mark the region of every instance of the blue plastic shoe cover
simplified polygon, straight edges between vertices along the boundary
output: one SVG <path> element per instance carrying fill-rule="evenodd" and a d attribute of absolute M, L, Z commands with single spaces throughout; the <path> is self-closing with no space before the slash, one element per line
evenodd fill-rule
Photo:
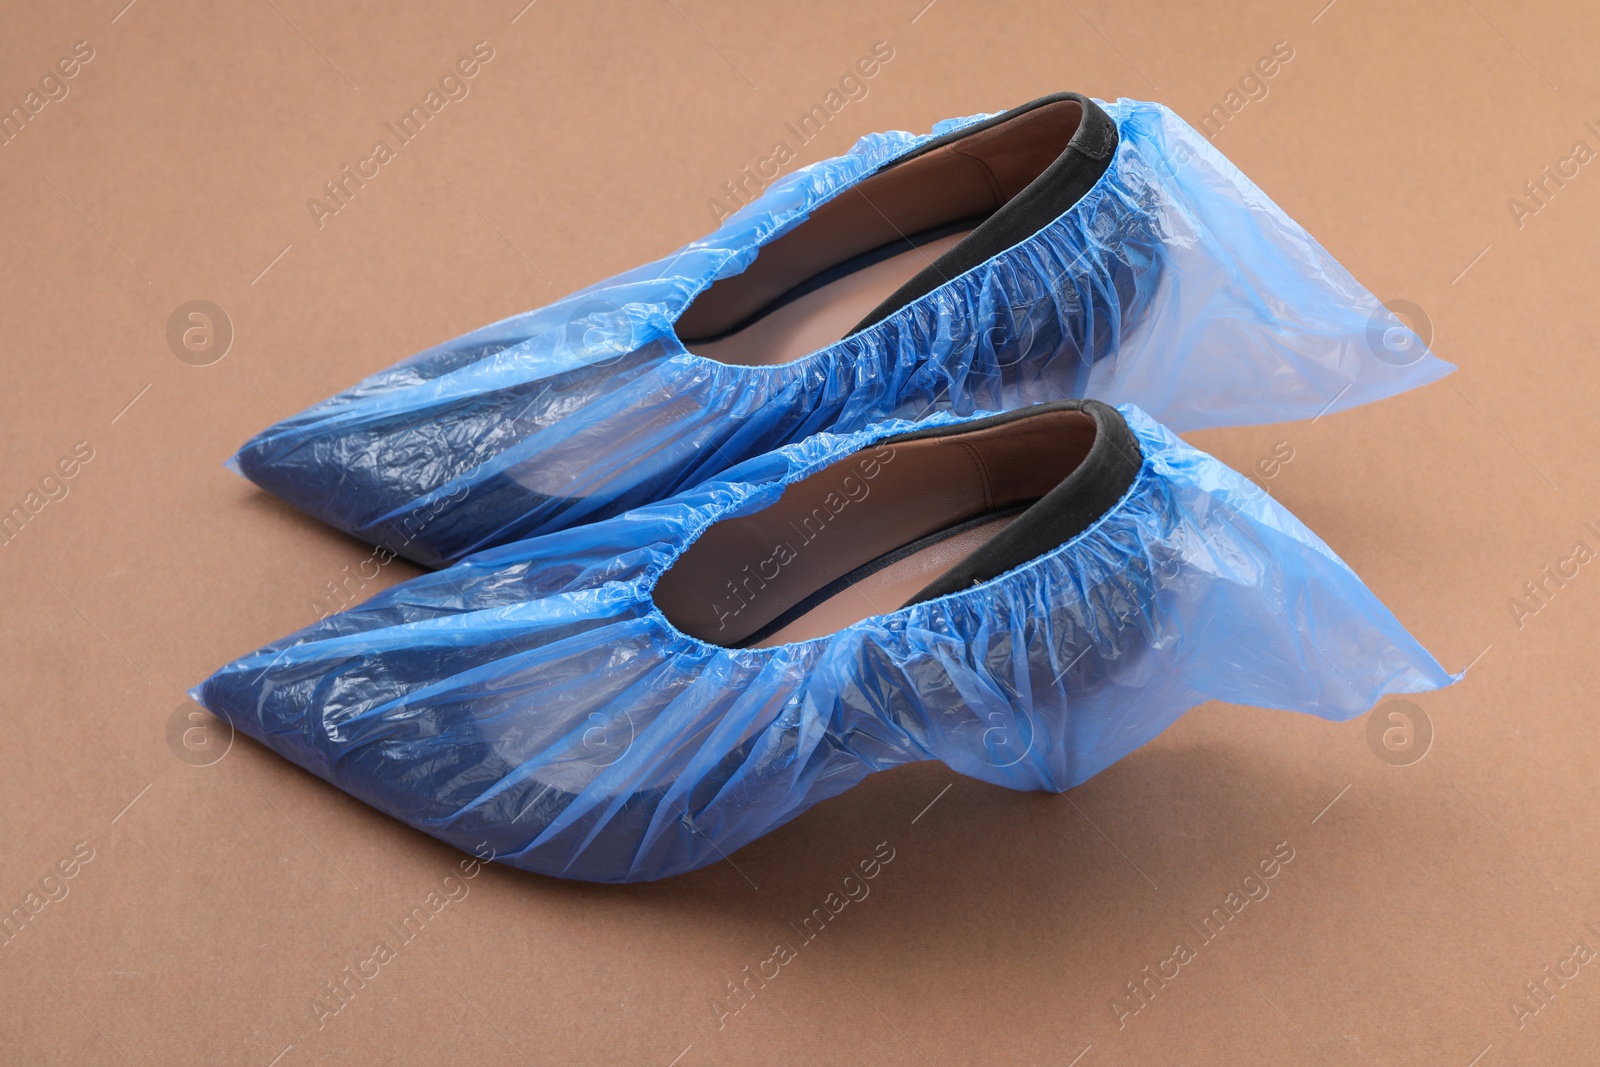
<path fill-rule="evenodd" d="M 397 586 L 225 667 L 193 691 L 194 698 L 250 736 L 372 806 L 462 849 L 547 875 L 606 882 L 649 880 L 706 866 L 882 768 L 935 758 L 964 774 L 1016 790 L 1067 790 L 1148 742 L 1191 706 L 1212 699 L 1350 719 L 1388 694 L 1427 691 L 1454 680 L 1319 538 L 1253 484 L 1125 405 L 1144 458 L 1129 489 L 1100 520 L 1070 541 L 989 582 L 853 624 L 827 637 L 768 648 L 725 649 L 688 636 L 670 623 L 651 597 L 657 578 L 713 522 L 766 509 L 794 482 L 912 425 L 898 421 L 847 435 L 823 434 L 754 459 L 689 492 L 605 521 L 500 547 Z M 971 421 L 943 412 L 922 425 Z"/>
<path fill-rule="evenodd" d="M 1196 132 L 1164 106 L 1123 100 L 1107 107 L 1121 135 L 1113 160 L 1092 190 L 1038 233 L 918 299 L 881 322 L 789 364 L 738 366 L 689 353 L 674 329 L 681 314 L 711 283 L 746 271 L 762 247 L 795 228 L 817 208 L 920 144 L 985 116 L 942 122 L 926 137 L 890 132 L 863 137 L 848 154 L 810 166 L 780 181 L 710 235 L 667 258 L 424 352 L 257 435 L 232 462 L 260 486 L 336 527 L 424 564 L 438 565 L 482 548 L 602 518 L 663 498 L 749 458 L 823 430 L 850 432 L 889 417 L 915 418 L 939 407 L 967 413 L 1080 396 L 1137 404 L 1177 430 L 1305 418 L 1371 401 L 1439 378 L 1454 368 L 1438 359 L 1318 244 Z"/>

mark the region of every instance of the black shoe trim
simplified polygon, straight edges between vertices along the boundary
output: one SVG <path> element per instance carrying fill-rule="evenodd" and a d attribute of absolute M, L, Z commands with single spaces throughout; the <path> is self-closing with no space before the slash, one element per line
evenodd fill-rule
<path fill-rule="evenodd" d="M 1137 439 L 1120 413 L 1110 406 L 1095 400 L 1068 400 L 1025 408 L 976 422 L 919 431 L 886 440 L 883 444 L 980 429 L 1051 410 L 1080 410 L 1095 421 L 1097 433 L 1089 451 L 1076 470 L 988 541 L 906 602 L 905 607 L 954 593 L 993 579 L 1056 548 L 1093 525 L 1120 500 L 1135 481 L 1144 461 Z"/>
<path fill-rule="evenodd" d="M 1030 237 L 1061 216 L 1096 184 L 1109 166 L 1119 140 L 1115 121 L 1088 96 L 1066 92 L 1045 96 L 972 125 L 944 134 L 877 168 L 855 184 L 935 150 L 1001 124 L 1040 107 L 1061 102 L 1076 102 L 1082 109 L 1078 127 L 1061 154 L 1029 184 L 998 209 L 896 239 L 843 261 L 796 285 L 747 316 L 713 335 L 679 336 L 685 344 L 708 344 L 734 335 L 782 307 L 834 281 L 879 262 L 956 233 L 971 231 L 965 238 L 905 282 L 844 336 L 849 336 L 873 326 L 915 300 Z"/>
<path fill-rule="evenodd" d="M 974 421 L 911 431 L 880 440 L 879 447 L 934 437 L 952 438 L 1053 411 L 1081 411 L 1096 422 L 1096 438 L 1079 466 L 1043 497 L 1017 505 L 988 511 L 925 536 L 875 558 L 819 588 L 731 648 L 756 646 L 826 601 L 873 574 L 913 554 L 966 531 L 1007 516 L 1017 516 L 1009 525 L 895 610 L 964 590 L 999 576 L 1054 549 L 1090 527 L 1118 502 L 1135 480 L 1143 463 L 1141 448 L 1122 415 L 1110 406 L 1095 400 L 1067 400 L 1031 406 Z"/>
<path fill-rule="evenodd" d="M 946 134 L 881 167 L 877 173 L 1048 104 L 1073 100 L 1083 109 L 1078 128 L 1061 155 L 1025 188 L 992 214 L 967 237 L 901 286 L 850 331 L 851 335 L 872 326 L 962 274 L 1027 239 L 1060 217 L 1092 188 L 1109 167 L 1119 140 L 1115 121 L 1092 100 L 1080 94 L 1067 92 L 1042 97 L 978 123 Z"/>

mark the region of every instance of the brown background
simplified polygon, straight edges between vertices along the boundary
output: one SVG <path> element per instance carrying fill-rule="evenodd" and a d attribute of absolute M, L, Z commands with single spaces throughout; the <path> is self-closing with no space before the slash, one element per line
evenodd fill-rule
<path fill-rule="evenodd" d="M 1509 601 L 1600 521 L 1593 326 L 1600 175 L 1584 168 L 1519 227 L 1506 201 L 1600 126 L 1600 12 L 1562 0 L 1191 4 L 1096 0 L 1006 8 L 965 0 L 770 6 L 687 0 L 315 4 L 305 0 L 104 0 L 45 5 L 10 0 L 0 18 L 0 102 L 9 109 L 80 39 L 96 56 L 1 154 L 0 506 L 19 504 L 79 441 L 95 456 L 0 554 L 0 648 L 5 753 L 0 779 L 0 912 L 20 906 L 79 841 L 95 856 L 0 954 L 0 1062 L 11 1063 L 861 1063 L 1500 1065 L 1596 1062 L 1600 965 L 1590 964 L 1521 1026 L 1509 1000 L 1582 941 L 1600 949 L 1595 693 L 1600 563 L 1590 564 L 1520 626 Z M 222 662 L 313 620 L 326 586 L 370 551 L 277 504 L 219 466 L 246 435 L 422 347 L 661 255 L 711 228 L 708 203 L 881 39 L 895 56 L 798 161 L 840 153 L 861 133 L 1009 106 L 1056 89 L 1161 100 L 1196 124 L 1277 41 L 1296 55 L 1215 142 L 1382 298 L 1420 306 L 1460 374 L 1416 393 L 1316 422 L 1195 434 L 1194 441 L 1256 476 L 1335 547 L 1449 668 L 1476 662 L 1464 684 L 1416 700 L 1435 735 L 1424 759 L 1395 767 L 1368 745 L 1367 725 L 1213 704 L 1067 797 L 1009 794 L 927 764 L 879 776 L 714 867 L 661 884 L 607 889 L 488 869 L 320 1030 L 312 1002 L 450 874 L 459 857 L 242 740 L 209 767 L 171 734 L 186 688 Z M 304 203 L 481 39 L 496 56 L 428 128 L 320 230 Z M 1296 856 L 1221 936 L 1119 1031 L 1111 1002 L 1284 840 Z M 870 888 L 720 1029 L 712 1007 L 883 841 L 896 854 Z M 168 350 L 167 317 L 192 298 L 218 303 L 237 334 L 219 363 L 192 367 Z M 1271 479 L 1255 464 L 1282 442 L 1295 454 Z M 397 561 L 369 589 L 409 575 Z"/>

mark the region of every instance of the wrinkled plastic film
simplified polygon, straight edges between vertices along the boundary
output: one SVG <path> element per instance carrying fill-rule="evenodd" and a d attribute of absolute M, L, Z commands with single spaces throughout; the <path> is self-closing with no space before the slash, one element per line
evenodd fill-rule
<path fill-rule="evenodd" d="M 865 136 L 850 152 L 785 177 L 713 233 L 664 259 L 420 354 L 258 435 L 236 456 L 236 467 L 267 490 L 346 531 L 432 566 L 496 544 L 605 517 L 660 499 L 749 458 L 822 430 L 850 432 L 888 417 L 914 417 L 943 408 L 965 413 L 1087 395 L 1140 405 L 1179 430 L 1310 417 L 1367 402 L 1436 379 L 1450 370 L 1308 235 L 1187 124 L 1160 105 L 1121 100 L 1108 107 L 1121 137 L 1110 167 L 1089 194 L 1039 233 L 921 298 L 877 325 L 789 364 L 763 368 L 724 364 L 686 352 L 672 325 L 699 291 L 748 267 L 762 246 L 802 223 L 815 208 L 927 139 L 897 132 Z M 939 123 L 929 138 L 984 117 Z"/>
<path fill-rule="evenodd" d="M 655 609 L 650 591 L 658 575 L 711 522 L 771 506 L 786 486 L 908 425 L 895 422 L 851 435 L 823 434 L 754 460 L 684 495 L 605 521 L 504 546 L 397 586 L 224 668 L 195 690 L 196 699 L 252 737 L 378 809 L 460 848 L 544 874 L 606 882 L 654 879 L 706 866 L 882 768 L 937 758 L 961 773 L 1016 790 L 1063 790 L 1085 780 L 1155 737 L 1190 706 L 1213 699 L 1350 719 L 1388 695 L 1449 685 L 1449 676 L 1328 547 L 1261 490 L 1130 407 L 1124 408 L 1145 456 L 1134 486 L 1098 523 L 1058 549 L 975 588 L 866 620 L 826 638 L 766 649 L 726 650 L 683 635 Z"/>

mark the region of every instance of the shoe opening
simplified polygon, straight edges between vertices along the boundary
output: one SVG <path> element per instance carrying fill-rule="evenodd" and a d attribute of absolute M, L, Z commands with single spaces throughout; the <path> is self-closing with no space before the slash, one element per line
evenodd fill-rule
<path fill-rule="evenodd" d="M 1074 94 L 1058 94 L 940 138 L 891 163 L 819 207 L 795 229 L 765 246 L 745 272 L 716 282 L 694 300 L 677 321 L 678 336 L 691 352 L 728 364 L 769 365 L 793 361 L 883 317 L 881 305 L 914 278 L 947 261 L 968 236 L 1031 185 L 1064 156 L 1093 104 Z M 1078 169 L 1054 183 L 1068 200 L 1054 205 L 1054 217 L 1086 188 Z M 933 288 L 964 268 L 935 272 L 926 288 Z M 1004 248 L 984 249 L 979 261 Z"/>
<path fill-rule="evenodd" d="M 992 578 L 1082 531 L 1119 498 L 1139 466 L 1137 445 L 1116 411 L 1094 402 L 1067 401 L 976 421 L 901 435 L 850 455 L 788 487 L 777 502 L 760 512 L 715 523 L 665 571 L 653 592 L 656 605 L 677 628 L 701 640 L 727 647 L 766 647 L 824 636 L 864 619 Z"/>

